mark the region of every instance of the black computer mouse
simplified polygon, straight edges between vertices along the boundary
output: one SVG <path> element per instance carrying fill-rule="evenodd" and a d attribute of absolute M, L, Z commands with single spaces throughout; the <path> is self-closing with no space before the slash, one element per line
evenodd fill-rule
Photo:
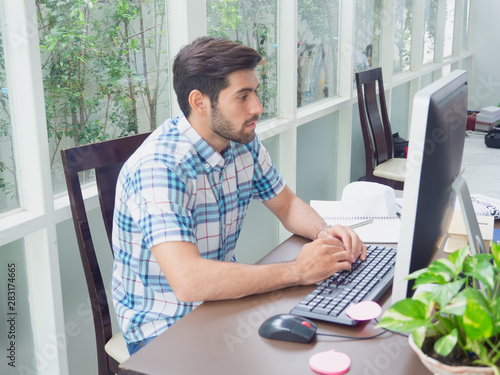
<path fill-rule="evenodd" d="M 259 334 L 263 337 L 272 339 L 304 343 L 310 343 L 316 336 L 317 325 L 315 323 L 308 319 L 294 315 L 286 314 L 280 314 L 271 317 L 264 321 L 259 330 Z"/>

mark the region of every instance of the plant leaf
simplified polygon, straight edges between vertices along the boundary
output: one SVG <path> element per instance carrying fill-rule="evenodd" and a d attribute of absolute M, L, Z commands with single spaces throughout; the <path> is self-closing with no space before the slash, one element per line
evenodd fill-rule
<path fill-rule="evenodd" d="M 438 259 L 434 262 L 427 268 L 434 273 L 442 276 L 448 281 L 452 279 L 457 275 L 456 268 L 455 264 L 453 262 L 446 258 L 442 258 Z"/>
<path fill-rule="evenodd" d="M 497 267 L 500 267 L 500 244 L 494 241 L 492 241 L 491 249 L 491 253 Z"/>
<path fill-rule="evenodd" d="M 416 345 L 421 349 L 424 341 L 427 335 L 426 334 L 427 332 L 426 327 L 421 327 L 411 332 L 411 334 Z"/>
<path fill-rule="evenodd" d="M 420 301 L 408 298 L 397 302 L 384 313 L 379 324 L 375 327 L 401 332 L 411 332 L 420 327 L 432 327 L 432 323 L 426 318 L 426 305 Z"/>
<path fill-rule="evenodd" d="M 451 300 L 449 304 L 442 308 L 440 312 L 442 314 L 451 314 L 457 316 L 463 316 L 463 313 L 464 315 L 467 304 L 467 300 L 465 296 L 461 293 L 458 294 L 458 295 Z"/>
<path fill-rule="evenodd" d="M 428 272 L 427 269 L 424 268 L 413 272 L 405 278 L 407 279 L 405 280 L 410 280 L 418 278 L 420 275 L 425 273 Z"/>
<path fill-rule="evenodd" d="M 432 272 L 428 271 L 421 274 L 415 279 L 414 287 L 416 287 L 420 285 L 431 284 L 443 284 L 447 283 L 447 280 L 442 275 Z"/>
<path fill-rule="evenodd" d="M 434 294 L 428 291 L 424 291 L 414 295 L 412 298 L 415 300 L 421 301 L 426 307 L 426 311 L 425 315 L 427 318 L 431 317 L 434 312 L 436 301 L 435 303 L 435 299 Z"/>
<path fill-rule="evenodd" d="M 458 332 L 456 328 L 448 335 L 442 337 L 435 342 L 434 346 L 434 350 L 439 354 L 443 356 L 446 356 L 451 353 L 451 352 L 455 346 L 458 340 Z"/>
<path fill-rule="evenodd" d="M 482 342 L 478 340 L 473 340 L 468 337 L 466 337 L 466 348 L 471 352 L 476 354 L 479 358 L 480 359 L 473 362 L 476 363 L 481 364 L 487 366 L 492 366 L 490 356 L 488 353 L 488 350 Z"/>
<path fill-rule="evenodd" d="M 464 262 L 467 257 L 469 253 L 469 246 L 465 246 L 460 249 L 455 251 L 448 256 L 448 260 L 449 260 L 455 265 L 456 269 L 457 275 L 462 272 Z"/>
<path fill-rule="evenodd" d="M 449 333 L 451 332 L 455 329 L 460 326 L 458 322 L 456 320 L 449 317 L 440 315 L 441 316 L 437 316 L 437 320 L 438 320 L 435 324 L 436 333 L 437 331 L 444 332 L 443 334 Z"/>
<path fill-rule="evenodd" d="M 468 301 L 463 318 L 463 322 L 466 335 L 473 340 L 487 338 L 491 337 L 494 331 L 494 324 L 485 299 L 479 290 L 470 288 L 467 288 L 462 293 Z"/>
<path fill-rule="evenodd" d="M 496 298 L 487 301 L 488 303 L 489 310 L 491 311 L 492 318 L 495 323 L 495 330 L 494 335 L 500 334 L 500 297 L 496 297 Z"/>
<path fill-rule="evenodd" d="M 482 282 L 486 285 L 492 290 L 494 286 L 494 270 L 493 266 L 490 261 L 492 257 L 490 254 L 477 254 L 477 255 L 467 258 L 464 264 L 464 270 L 465 274 L 474 278 Z"/>
<path fill-rule="evenodd" d="M 441 308 L 446 307 L 450 302 L 457 294 L 465 283 L 465 279 L 461 279 L 445 284 L 441 285 L 437 285 L 433 288 L 432 292 L 434 295 L 437 302 Z"/>

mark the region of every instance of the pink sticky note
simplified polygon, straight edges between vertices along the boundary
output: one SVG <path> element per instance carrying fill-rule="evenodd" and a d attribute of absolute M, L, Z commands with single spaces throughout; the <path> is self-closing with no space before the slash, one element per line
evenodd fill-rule
<path fill-rule="evenodd" d="M 327 351 L 314 354 L 310 359 L 309 362 L 311 369 L 321 374 L 330 375 L 336 375 L 343 374 L 349 370 L 351 362 L 349 357 L 344 353 L 338 352 L 334 350 L 329 350 L 331 351 Z"/>
<path fill-rule="evenodd" d="M 360 321 L 364 321 L 373 319 L 377 317 L 381 314 L 382 310 L 379 304 L 373 301 L 364 301 L 357 304 L 351 306 L 345 311 L 348 316 L 355 320 Z"/>

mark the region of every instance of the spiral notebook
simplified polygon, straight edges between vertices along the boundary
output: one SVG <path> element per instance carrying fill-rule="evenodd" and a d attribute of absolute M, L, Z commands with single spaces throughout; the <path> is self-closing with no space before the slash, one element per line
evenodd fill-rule
<path fill-rule="evenodd" d="M 354 225 L 369 219 L 374 219 L 371 223 L 354 228 L 353 229 L 360 237 L 363 242 L 375 244 L 380 243 L 396 243 L 399 241 L 400 227 L 400 218 L 396 216 L 365 217 L 351 216 L 341 211 L 340 201 L 319 201 L 311 200 L 310 204 L 323 218 L 328 224 L 333 225 L 338 224 L 346 226 Z"/>

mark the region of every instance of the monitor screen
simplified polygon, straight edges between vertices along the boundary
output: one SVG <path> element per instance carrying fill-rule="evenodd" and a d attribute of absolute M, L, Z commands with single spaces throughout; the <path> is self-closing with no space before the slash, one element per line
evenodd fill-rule
<path fill-rule="evenodd" d="M 454 211 L 457 194 L 454 184 L 462 169 L 462 159 L 465 137 L 468 95 L 467 72 L 457 70 L 418 91 L 414 98 L 412 113 L 407 160 L 407 168 L 403 196 L 403 207 L 401 219 L 401 231 L 397 249 L 396 265 L 393 284 L 392 303 L 413 295 L 412 283 L 404 280 L 410 273 L 428 266 L 444 241 Z M 464 198 L 470 201 L 470 195 Z"/>

